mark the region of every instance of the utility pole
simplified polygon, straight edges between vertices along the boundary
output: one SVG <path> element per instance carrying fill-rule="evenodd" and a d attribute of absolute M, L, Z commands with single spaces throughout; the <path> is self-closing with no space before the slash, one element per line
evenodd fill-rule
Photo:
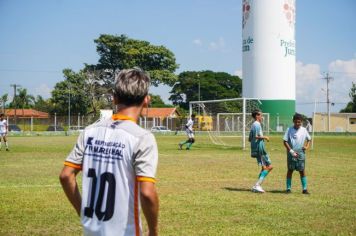
<path fill-rule="evenodd" d="M 69 82 L 68 87 L 69 87 L 69 91 L 68 95 L 69 97 L 68 106 L 68 131 L 70 131 L 71 121 L 71 85 Z"/>
<path fill-rule="evenodd" d="M 15 107 L 14 112 L 14 123 L 16 126 L 17 122 L 17 118 L 16 111 L 17 107 L 16 94 L 17 88 L 21 87 L 21 85 L 16 84 L 12 84 L 9 86 L 14 88 L 14 93 L 13 102 Z"/>
<path fill-rule="evenodd" d="M 322 78 L 326 80 L 327 84 L 327 88 L 326 93 L 327 99 L 326 104 L 327 102 L 327 107 L 328 123 L 328 132 L 330 132 L 330 102 L 329 93 L 330 95 L 329 88 L 329 84 L 330 82 L 333 78 L 329 76 L 329 73 L 326 73 L 326 77 Z"/>

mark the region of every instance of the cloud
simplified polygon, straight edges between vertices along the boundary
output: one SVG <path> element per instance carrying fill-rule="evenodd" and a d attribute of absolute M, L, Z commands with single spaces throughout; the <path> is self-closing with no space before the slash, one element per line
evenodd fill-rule
<path fill-rule="evenodd" d="M 202 46 L 203 45 L 202 40 L 198 39 L 194 39 L 196 40 L 193 40 L 193 44 L 197 45 L 198 46 Z"/>
<path fill-rule="evenodd" d="M 196 46 L 201 48 L 202 49 L 212 51 L 219 51 L 224 52 L 225 50 L 225 41 L 223 37 L 219 37 L 218 39 L 214 41 L 210 41 L 209 43 L 204 43 L 204 41 L 198 38 L 193 40 L 192 43 Z"/>
<path fill-rule="evenodd" d="M 323 83 L 322 79 L 322 75 L 320 71 L 320 66 L 317 64 L 303 64 L 302 62 L 298 61 L 297 60 L 296 67 L 296 98 L 298 102 L 311 102 L 315 100 L 315 99 L 321 91 L 322 83 Z"/>
<path fill-rule="evenodd" d="M 326 112 L 326 104 L 323 104 L 326 100 L 326 80 L 322 78 L 326 78 L 326 72 L 322 73 L 318 64 L 303 64 L 303 62 L 298 61 L 296 64 L 296 90 L 297 110 L 301 110 L 306 113 L 311 114 L 314 108 L 313 101 L 322 102 L 322 103 L 317 105 L 317 112 Z M 336 104 L 331 107 L 331 112 L 339 112 L 350 100 L 349 95 L 348 95 L 353 82 L 356 83 L 356 59 L 354 58 L 349 60 L 340 60 L 338 59 L 330 62 L 328 67 L 329 75 L 333 78 L 329 84 L 329 97 L 331 102 Z"/>
<path fill-rule="evenodd" d="M 333 79 L 330 84 L 331 98 L 333 102 L 349 102 L 350 100 L 349 96 L 348 96 L 352 83 L 356 83 L 356 57 L 347 61 L 338 59 L 333 61 L 329 64 L 328 68 Z"/>
<path fill-rule="evenodd" d="M 213 41 L 209 43 L 209 49 L 214 51 L 223 50 L 225 47 L 225 41 L 223 37 L 218 37 L 220 38 L 216 41 Z"/>
<path fill-rule="evenodd" d="M 51 97 L 51 93 L 52 89 L 48 87 L 49 86 L 45 84 L 41 84 L 40 86 L 34 89 L 34 93 L 35 95 L 39 95 L 46 99 L 47 98 Z"/>
<path fill-rule="evenodd" d="M 236 71 L 235 69 L 234 75 L 239 76 L 241 79 L 242 77 L 242 69 L 237 69 Z"/>
<path fill-rule="evenodd" d="M 331 73 L 336 74 L 342 74 L 342 76 L 352 79 L 356 79 L 356 56 L 355 54 L 355 58 L 348 61 L 340 60 L 336 60 L 330 63 L 328 68 Z"/>

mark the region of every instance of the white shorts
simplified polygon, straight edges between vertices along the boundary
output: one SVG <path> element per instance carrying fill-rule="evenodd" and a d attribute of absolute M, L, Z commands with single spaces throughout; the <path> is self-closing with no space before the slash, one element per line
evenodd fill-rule
<path fill-rule="evenodd" d="M 187 133 L 188 138 L 194 138 L 194 133 L 192 131 L 188 130 L 186 130 L 186 135 Z"/>
<path fill-rule="evenodd" d="M 3 137 L 4 137 L 8 134 L 6 133 L 0 132 L 0 136 Z"/>

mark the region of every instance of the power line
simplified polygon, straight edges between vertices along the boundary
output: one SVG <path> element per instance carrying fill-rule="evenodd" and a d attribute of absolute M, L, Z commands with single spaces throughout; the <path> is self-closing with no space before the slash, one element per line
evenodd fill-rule
<path fill-rule="evenodd" d="M 62 73 L 62 71 L 50 70 L 35 70 L 19 69 L 0 69 L 0 71 L 7 72 L 24 72 L 39 73 Z"/>

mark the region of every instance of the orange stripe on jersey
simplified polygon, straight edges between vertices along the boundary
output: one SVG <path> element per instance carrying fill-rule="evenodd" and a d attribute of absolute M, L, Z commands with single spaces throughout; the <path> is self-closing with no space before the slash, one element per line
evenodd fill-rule
<path fill-rule="evenodd" d="M 153 178 L 149 177 L 137 176 L 136 178 L 138 182 L 149 182 L 156 183 L 156 180 Z"/>
<path fill-rule="evenodd" d="M 134 198 L 134 213 L 135 229 L 135 234 L 136 236 L 140 236 L 140 232 L 139 219 L 138 196 L 138 192 L 139 184 L 137 180 L 135 180 Z"/>
<path fill-rule="evenodd" d="M 115 114 L 113 115 L 112 116 L 112 120 L 128 120 L 132 121 L 136 123 L 136 120 L 134 118 L 121 114 Z"/>
<path fill-rule="evenodd" d="M 76 164 L 66 161 L 65 160 L 64 165 L 67 166 L 72 167 L 79 170 L 82 170 L 82 165 Z"/>

